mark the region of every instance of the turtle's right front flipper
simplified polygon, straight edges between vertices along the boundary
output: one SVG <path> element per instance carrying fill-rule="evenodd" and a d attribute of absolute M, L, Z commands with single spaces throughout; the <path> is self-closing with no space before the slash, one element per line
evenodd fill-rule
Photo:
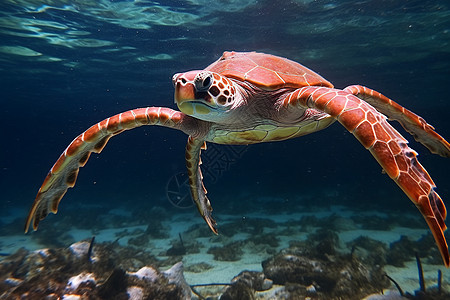
<path fill-rule="evenodd" d="M 387 122 L 386 117 L 369 104 L 347 91 L 338 90 L 329 88 L 308 86 L 297 90 L 291 93 L 283 102 L 284 107 L 292 109 L 296 107 L 300 109 L 311 108 L 317 109 L 328 114 L 333 117 L 358 139 L 361 143 L 374 157 L 386 172 L 397 184 L 417 207 L 425 219 L 433 235 L 446 267 L 450 267 L 450 254 L 444 232 L 447 228 L 445 221 L 447 213 L 444 203 L 435 190 L 436 186 L 428 173 L 418 160 L 416 152 L 409 147 L 405 138 Z"/>
<path fill-rule="evenodd" d="M 116 115 L 102 121 L 94 125 L 74 139 L 62 154 L 50 170 L 41 187 L 31 208 L 27 217 L 25 227 L 25 233 L 28 232 L 31 223 L 34 230 L 37 230 L 39 222 L 45 218 L 49 212 L 56 214 L 59 203 L 69 187 L 74 187 L 80 167 L 84 166 L 89 158 L 92 152 L 100 153 L 110 138 L 124 131 L 145 125 L 157 125 L 181 130 L 191 135 L 189 128 L 195 128 L 192 122 L 197 122 L 195 119 L 180 112 L 168 108 L 158 107 L 148 107 L 127 111 Z"/>
<path fill-rule="evenodd" d="M 403 127 L 407 131 L 419 142 L 428 148 L 431 152 L 444 157 L 450 157 L 450 144 L 440 135 L 434 130 L 433 126 L 429 124 L 421 117 L 378 92 L 360 85 L 353 85 L 345 88 L 344 90 L 367 102 L 383 114 L 389 117 L 389 119 L 397 120 Z"/>

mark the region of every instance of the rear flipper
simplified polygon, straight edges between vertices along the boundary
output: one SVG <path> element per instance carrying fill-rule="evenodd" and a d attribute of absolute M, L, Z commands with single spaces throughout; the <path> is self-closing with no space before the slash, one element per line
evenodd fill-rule
<path fill-rule="evenodd" d="M 434 127 L 427 123 L 424 119 L 390 99 L 380 93 L 366 87 L 358 85 L 353 85 L 343 89 L 346 91 L 367 102 L 390 119 L 398 121 L 403 127 L 407 131 L 419 142 L 425 146 L 433 153 L 445 157 L 450 157 L 450 145 L 444 138 L 434 131 Z"/>
<path fill-rule="evenodd" d="M 320 87 L 304 87 L 293 92 L 285 99 L 283 105 L 287 107 L 314 108 L 324 112 L 335 118 L 362 143 L 365 148 L 369 150 L 390 177 L 394 180 L 417 207 L 424 217 L 434 237 L 446 266 L 450 266 L 450 258 L 447 244 L 444 233 L 447 227 L 444 222 L 446 215 L 446 209 L 439 195 L 434 191 L 435 185 L 428 173 L 418 161 L 416 152 L 407 146 L 407 142 L 387 121 L 385 116 L 370 105 L 354 95 L 346 91 Z"/>

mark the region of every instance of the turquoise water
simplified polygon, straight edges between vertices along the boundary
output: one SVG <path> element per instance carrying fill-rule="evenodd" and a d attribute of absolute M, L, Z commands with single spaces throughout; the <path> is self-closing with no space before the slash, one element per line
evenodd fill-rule
<path fill-rule="evenodd" d="M 0 5 L 0 76 L 2 115 L 0 119 L 1 155 L 0 190 L 0 253 L 9 254 L 19 248 L 68 247 L 71 243 L 99 234 L 99 240 L 112 240 L 116 236 L 102 231 L 135 226 L 147 226 L 156 215 L 164 215 L 164 222 L 205 225 L 190 201 L 185 184 L 184 148 L 187 137 L 183 133 L 164 128 L 140 128 L 114 138 L 100 155 L 93 155 L 86 167 L 82 169 L 75 189 L 70 189 L 61 204 L 59 213 L 41 222 L 39 232 L 21 235 L 26 214 L 47 172 L 72 139 L 93 124 L 114 114 L 137 107 L 163 106 L 175 109 L 171 79 L 174 73 L 203 68 L 219 58 L 224 50 L 257 51 L 286 57 L 304 64 L 340 88 L 353 84 L 362 84 L 381 92 L 423 117 L 443 136 L 449 138 L 448 91 L 450 84 L 450 8 L 447 1 L 171 1 L 57 1 L 5 0 Z M 364 223 L 357 216 L 363 213 L 373 217 L 381 214 L 391 226 L 380 237 L 386 244 L 398 240 L 403 231 L 415 241 L 428 231 L 418 211 L 397 186 L 382 173 L 378 164 L 353 136 L 337 123 L 321 132 L 289 141 L 238 147 L 209 145 L 203 156 L 205 181 L 220 231 L 226 232 L 229 218 L 240 220 L 264 216 L 274 221 L 280 228 L 267 230 L 275 235 L 285 228 L 291 214 L 341 215 L 352 224 L 341 231 L 341 242 L 359 237 Z M 420 155 L 419 159 L 433 178 L 444 201 L 450 198 L 448 160 L 432 154 L 405 132 L 401 131 Z M 171 247 L 170 242 L 188 228 L 166 226 L 167 237 L 142 245 L 157 256 Z M 228 280 L 246 267 L 262 268 L 260 262 L 272 254 L 263 249 L 253 261 L 242 260 L 231 269 Z M 286 236 L 272 252 L 280 251 L 292 240 L 306 238 L 307 230 L 298 236 Z M 229 240 L 202 241 L 206 258 L 214 260 L 206 251 L 217 244 L 227 245 Z M 435 278 L 440 258 L 432 241 L 430 247 L 437 258 L 429 269 Z M 190 274 L 191 284 L 208 281 L 208 275 Z M 403 212 L 419 225 L 398 224 Z M 242 229 L 243 239 L 254 233 Z M 229 235 L 239 239 L 239 229 Z M 184 257 L 187 266 L 194 258 Z M 413 251 L 407 255 L 414 262 Z M 127 237 L 122 245 L 129 246 Z"/>

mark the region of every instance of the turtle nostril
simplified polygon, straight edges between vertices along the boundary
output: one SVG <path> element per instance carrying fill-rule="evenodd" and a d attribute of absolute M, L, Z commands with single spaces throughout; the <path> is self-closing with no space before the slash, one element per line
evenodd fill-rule
<path fill-rule="evenodd" d="M 174 87 L 176 86 L 177 78 L 178 80 L 179 73 L 175 74 L 174 74 L 172 78 L 172 82 Z"/>
<path fill-rule="evenodd" d="M 181 82 L 182 84 L 186 84 L 187 80 L 182 76 L 183 74 L 178 73 L 174 75 L 173 74 L 172 80 L 173 86 L 176 87 L 177 83 L 177 82 Z"/>

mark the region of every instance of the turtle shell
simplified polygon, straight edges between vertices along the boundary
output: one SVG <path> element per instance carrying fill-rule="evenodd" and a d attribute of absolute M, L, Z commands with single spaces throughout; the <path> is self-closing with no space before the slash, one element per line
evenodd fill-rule
<path fill-rule="evenodd" d="M 224 52 L 222 56 L 215 62 L 208 66 L 206 70 L 218 73 L 224 76 L 238 80 L 248 82 L 262 89 L 271 91 L 283 88 L 300 88 L 306 86 L 323 86 L 333 88 L 332 84 L 316 73 L 298 63 L 285 58 L 272 55 L 254 52 Z"/>

